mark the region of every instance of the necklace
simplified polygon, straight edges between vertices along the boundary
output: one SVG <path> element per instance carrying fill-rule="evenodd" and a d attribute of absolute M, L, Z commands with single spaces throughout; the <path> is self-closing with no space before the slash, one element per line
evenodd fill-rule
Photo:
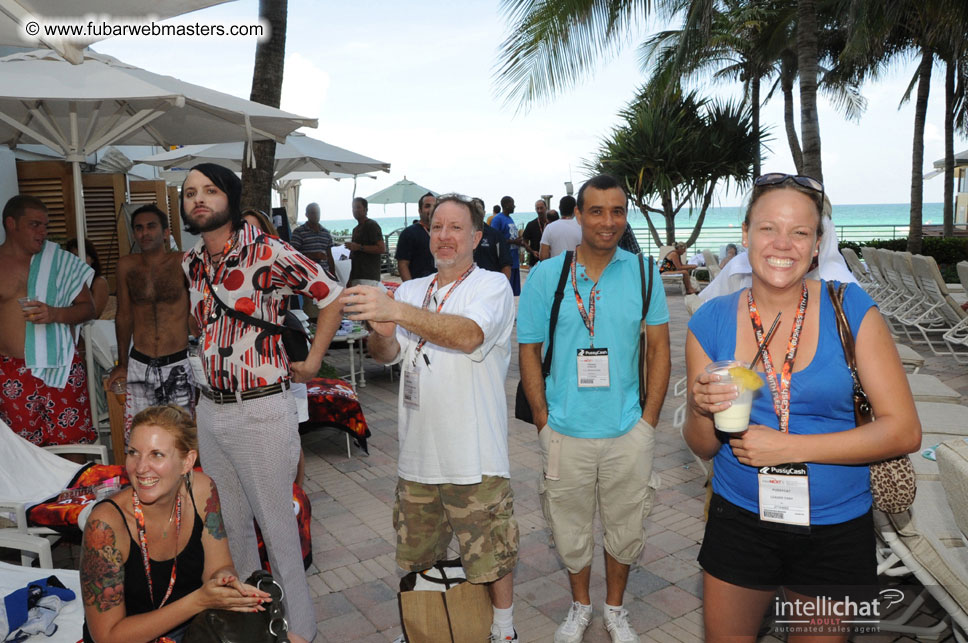
<path fill-rule="evenodd" d="M 163 529 L 162 538 L 167 538 L 168 529 L 171 525 L 173 521 L 175 513 L 175 509 L 178 504 L 180 499 L 180 491 L 179 494 L 176 498 L 175 502 L 173 502 L 172 509 L 170 513 L 169 521 L 168 521 Z"/>

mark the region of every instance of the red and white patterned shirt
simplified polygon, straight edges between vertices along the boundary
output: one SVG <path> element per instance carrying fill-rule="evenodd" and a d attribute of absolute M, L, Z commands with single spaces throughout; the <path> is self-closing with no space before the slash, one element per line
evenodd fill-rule
<path fill-rule="evenodd" d="M 281 336 L 227 316 L 214 300 L 204 276 L 206 272 L 219 298 L 227 307 L 280 326 L 285 313 L 285 297 L 295 294 L 311 297 L 320 309 L 338 298 L 342 288 L 328 277 L 318 264 L 302 255 L 286 242 L 262 234 L 257 228 L 247 224 L 228 241 L 221 263 L 210 262 L 201 240 L 184 255 L 182 266 L 189 280 L 190 310 L 200 329 L 203 360 L 209 385 L 216 390 L 243 391 L 279 382 L 289 377 L 290 363 L 282 344 Z"/>

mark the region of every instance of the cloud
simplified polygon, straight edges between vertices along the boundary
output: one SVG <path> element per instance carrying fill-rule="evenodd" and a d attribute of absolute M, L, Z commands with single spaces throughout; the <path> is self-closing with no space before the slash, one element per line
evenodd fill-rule
<path fill-rule="evenodd" d="M 281 109 L 303 116 L 321 118 L 330 83 L 330 77 L 329 73 L 315 65 L 312 60 L 298 53 L 292 53 L 286 56 L 284 77 L 281 100 Z"/>

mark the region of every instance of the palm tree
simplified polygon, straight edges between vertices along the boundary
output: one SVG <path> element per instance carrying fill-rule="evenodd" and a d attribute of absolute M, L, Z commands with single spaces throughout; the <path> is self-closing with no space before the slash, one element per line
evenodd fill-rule
<path fill-rule="evenodd" d="M 287 24 L 287 0 L 260 0 L 259 7 L 260 17 L 268 23 L 270 30 L 269 38 L 262 40 L 257 44 L 250 100 L 277 108 L 280 106 L 284 67 Z M 241 201 L 244 207 L 257 209 L 267 213 L 271 211 L 271 195 L 276 141 L 269 140 L 253 142 L 253 152 L 256 164 L 254 168 L 244 166 L 242 177 L 243 188 Z"/>
<path fill-rule="evenodd" d="M 758 130 L 760 107 L 780 88 L 784 102 L 784 123 L 789 147 L 798 173 L 804 173 L 802 153 L 794 119 L 793 85 L 797 78 L 796 31 L 796 8 L 781 0 L 721 0 L 713 10 L 708 28 L 689 28 L 690 22 L 687 15 L 682 29 L 659 32 L 648 39 L 641 47 L 643 66 L 651 69 L 650 84 L 675 88 L 699 74 L 710 75 L 715 80 L 742 80 L 744 87 L 744 95 L 751 108 L 754 131 Z M 848 119 L 858 119 L 866 108 L 866 103 L 850 70 L 837 67 L 831 69 L 820 67 L 822 75 L 819 87 Z M 828 9 L 820 31 L 821 57 L 825 60 L 835 61 L 843 47 L 843 30 Z M 760 100 L 762 81 L 776 77 L 764 100 Z M 760 174 L 758 158 L 754 173 Z"/>
<path fill-rule="evenodd" d="M 687 28 L 708 32 L 712 14 L 718 0 L 559 0 L 502 0 L 503 9 L 511 26 L 511 34 L 503 43 L 496 74 L 498 92 L 520 108 L 542 101 L 586 78 L 598 62 L 613 55 L 626 45 L 631 25 L 655 12 L 668 17 L 686 6 Z M 796 0 L 800 27 L 797 31 L 797 51 L 801 82 L 801 123 L 803 138 L 804 170 L 821 177 L 820 134 L 816 108 L 816 85 L 818 58 L 816 0 Z"/>
<path fill-rule="evenodd" d="M 675 216 L 686 206 L 698 205 L 698 217 L 686 245 L 692 245 L 698 237 L 715 189 L 721 183 L 730 180 L 739 188 L 747 187 L 754 177 L 753 165 L 763 133 L 753 130 L 750 109 L 731 103 L 715 103 L 699 97 L 694 93 L 670 95 L 665 93 L 659 101 L 651 89 L 646 88 L 620 114 L 622 121 L 603 142 L 596 159 L 588 165 L 591 170 L 613 174 L 625 183 L 635 204 L 645 216 L 655 244 L 664 245 L 650 214 L 661 214 L 664 219 L 666 245 L 675 242 Z M 650 205 L 657 200 L 659 206 Z"/>
<path fill-rule="evenodd" d="M 932 69 L 935 59 L 950 46 L 949 34 L 952 23 L 964 29 L 964 23 L 948 22 L 964 10 L 963 0 L 897 0 L 887 3 L 876 0 L 852 0 L 850 8 L 853 33 L 845 54 L 846 59 L 859 60 L 873 74 L 903 56 L 917 55 L 919 64 L 901 100 L 901 106 L 915 93 L 914 132 L 912 147 L 909 231 L 907 250 L 913 253 L 921 252 L 923 231 L 922 227 L 924 134 Z"/>

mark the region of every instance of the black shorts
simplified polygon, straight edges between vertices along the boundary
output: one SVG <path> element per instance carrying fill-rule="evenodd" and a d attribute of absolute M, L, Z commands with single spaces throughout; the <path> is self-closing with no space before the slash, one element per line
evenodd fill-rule
<path fill-rule="evenodd" d="M 706 529 L 698 560 L 704 571 L 725 582 L 752 589 L 774 589 L 782 586 L 802 594 L 815 596 L 829 593 L 822 588 L 833 586 L 874 586 L 877 582 L 874 523 L 871 510 L 859 517 L 842 523 L 827 525 L 812 525 L 808 533 L 795 533 L 776 528 L 760 520 L 758 515 L 735 505 L 714 493 L 711 501 Z"/>

